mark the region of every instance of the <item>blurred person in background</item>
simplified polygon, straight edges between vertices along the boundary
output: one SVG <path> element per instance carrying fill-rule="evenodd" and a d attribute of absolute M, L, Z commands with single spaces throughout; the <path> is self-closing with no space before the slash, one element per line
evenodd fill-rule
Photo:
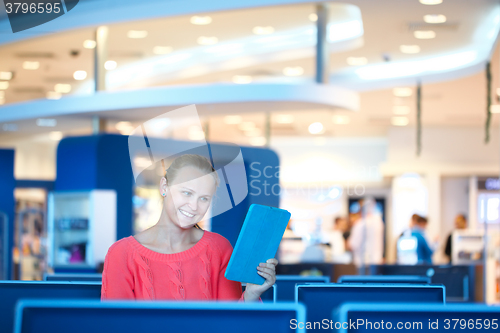
<path fill-rule="evenodd" d="M 348 229 L 348 223 L 346 218 L 342 217 L 335 217 L 334 224 L 332 232 L 330 233 L 328 242 L 329 242 L 331 250 L 331 257 L 342 255 L 345 251 L 345 240 L 343 235 Z"/>
<path fill-rule="evenodd" d="M 416 237 L 417 241 L 417 255 L 418 259 L 417 264 L 432 264 L 433 249 L 430 247 L 425 235 L 425 230 L 427 226 L 428 222 L 427 218 L 419 216 L 415 224 L 411 229 L 411 236 Z"/>
<path fill-rule="evenodd" d="M 351 230 L 350 236 L 347 242 L 348 248 L 352 251 L 354 264 L 359 267 L 366 265 L 379 264 L 383 263 L 384 239 L 384 225 L 381 217 L 381 213 L 377 208 L 375 200 L 371 198 L 360 201 L 361 213 L 361 218 L 356 221 Z"/>
<path fill-rule="evenodd" d="M 455 219 L 455 230 L 463 230 L 467 228 L 467 219 L 465 215 L 463 214 L 458 214 Z M 453 247 L 452 240 L 453 230 L 449 235 L 446 243 L 444 253 L 448 257 L 450 264 L 452 260 L 452 245 Z"/>

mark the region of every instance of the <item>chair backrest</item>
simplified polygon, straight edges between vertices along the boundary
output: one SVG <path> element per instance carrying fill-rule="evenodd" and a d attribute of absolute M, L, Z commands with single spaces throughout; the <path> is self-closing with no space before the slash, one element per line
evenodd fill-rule
<path fill-rule="evenodd" d="M 153 328 L 171 332 L 196 333 L 202 332 L 206 333 L 230 331 L 236 331 L 240 333 L 271 332 L 296 332 L 290 323 L 294 321 L 305 322 L 305 309 L 303 305 L 294 303 L 266 303 L 214 302 L 139 302 L 129 301 L 115 302 L 83 301 L 23 300 L 17 305 L 15 333 L 39 333 L 43 332 L 58 333 L 107 333 L 111 331 L 125 333 L 136 333 Z"/>
<path fill-rule="evenodd" d="M 0 323 L 1 331 L 9 333 L 13 331 L 13 322 L 15 306 L 18 301 L 26 298 L 35 299 L 39 298 L 48 299 L 70 299 L 74 298 L 96 300 L 100 300 L 101 294 L 101 283 L 95 282 L 57 282 L 35 281 L 0 281 Z"/>
<path fill-rule="evenodd" d="M 347 275 L 339 277 L 337 282 L 340 283 L 401 283 L 424 284 L 431 284 L 431 278 L 426 276 L 400 275 L 386 276 L 388 275 Z"/>
<path fill-rule="evenodd" d="M 490 331 L 498 330 L 500 326 L 500 307 L 480 304 L 449 304 L 445 305 L 431 304 L 411 304 L 401 303 L 397 304 L 369 303 L 345 303 L 336 312 L 332 314 L 333 322 L 337 323 L 337 332 L 368 332 L 394 330 L 438 332 Z"/>
<path fill-rule="evenodd" d="M 272 286 L 272 287 L 265 291 L 261 296 L 262 301 L 265 302 L 276 302 L 277 300 L 277 293 L 278 287 L 276 283 Z M 245 291 L 246 289 L 246 284 L 244 283 L 242 283 L 242 290 Z"/>
<path fill-rule="evenodd" d="M 101 282 L 102 280 L 102 274 L 95 274 L 87 273 L 89 274 L 84 273 L 80 274 L 70 273 L 58 273 L 54 274 L 44 274 L 44 281 L 65 281 L 74 282 L 72 281 L 81 282 Z"/>
<path fill-rule="evenodd" d="M 297 283 L 301 284 L 306 283 L 330 283 L 330 276 L 311 276 L 289 275 L 276 275 L 277 295 L 277 301 L 295 301 L 295 287 Z"/>
<path fill-rule="evenodd" d="M 475 266 L 455 266 L 447 265 L 443 266 L 431 265 L 374 265 L 370 267 L 371 275 L 411 275 L 430 276 L 432 284 L 443 284 L 446 288 L 446 302 L 468 302 L 475 301 Z"/>
<path fill-rule="evenodd" d="M 445 288 L 441 285 L 397 284 L 306 284 L 296 286 L 296 292 L 297 296 L 296 301 L 301 302 L 306 306 L 307 312 L 307 322 L 320 322 L 326 318 L 331 318 L 332 311 L 336 309 L 344 303 L 351 302 L 393 302 L 416 303 L 433 303 L 444 304 L 445 296 Z"/>

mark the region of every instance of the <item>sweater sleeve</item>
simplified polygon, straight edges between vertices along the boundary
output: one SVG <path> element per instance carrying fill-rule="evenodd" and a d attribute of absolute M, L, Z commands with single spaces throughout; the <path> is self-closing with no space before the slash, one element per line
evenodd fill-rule
<path fill-rule="evenodd" d="M 105 258 L 102 277 L 101 300 L 114 299 L 135 299 L 135 296 L 133 288 L 133 276 L 129 268 L 128 261 L 127 244 L 124 239 L 115 242 L 109 249 Z"/>
<path fill-rule="evenodd" d="M 233 248 L 228 240 L 222 236 L 219 235 L 221 239 L 220 243 L 218 244 L 218 248 L 220 252 L 221 258 L 221 265 L 219 273 L 218 284 L 218 294 L 216 297 L 217 300 L 236 300 L 239 302 L 245 302 L 244 297 L 244 292 L 242 292 L 242 287 L 240 282 L 228 280 L 224 275 L 232 253 Z M 261 297 L 258 301 L 262 302 Z"/>

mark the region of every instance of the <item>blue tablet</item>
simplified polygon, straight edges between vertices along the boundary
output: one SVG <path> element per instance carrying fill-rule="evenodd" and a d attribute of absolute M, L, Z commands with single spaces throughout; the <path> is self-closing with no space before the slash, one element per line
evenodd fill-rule
<path fill-rule="evenodd" d="M 262 285 L 266 280 L 257 273 L 257 267 L 260 263 L 265 262 L 269 259 L 274 258 L 288 223 L 291 215 L 288 211 L 274 207 L 252 204 L 249 209 L 236 243 L 225 273 L 225 277 L 229 280 Z"/>

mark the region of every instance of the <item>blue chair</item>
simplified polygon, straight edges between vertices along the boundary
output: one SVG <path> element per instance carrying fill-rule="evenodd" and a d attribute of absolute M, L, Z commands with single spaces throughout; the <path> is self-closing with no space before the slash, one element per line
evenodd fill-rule
<path fill-rule="evenodd" d="M 18 300 L 26 298 L 34 299 L 41 298 L 45 299 L 49 298 L 54 299 L 73 299 L 77 298 L 81 299 L 100 300 L 101 294 L 101 283 L 95 282 L 57 282 L 35 281 L 0 281 L 0 324 L 1 332 L 5 332 L 9 333 L 13 331 L 13 321 L 15 310 L 15 306 Z"/>
<path fill-rule="evenodd" d="M 272 286 L 272 287 L 265 291 L 261 296 L 262 301 L 265 302 L 276 302 L 277 298 L 277 293 L 278 287 L 276 283 Z M 242 290 L 245 291 L 246 287 L 246 283 L 242 283 Z"/>
<path fill-rule="evenodd" d="M 294 303 L 263 303 L 217 302 L 140 302 L 130 301 L 114 302 L 84 301 L 80 300 L 66 301 L 40 300 L 21 300 L 17 307 L 15 333 L 107 333 L 111 332 L 130 333 L 142 332 L 152 329 L 168 332 L 196 333 L 229 332 L 249 333 L 262 332 L 276 332 L 281 333 L 303 331 L 293 329 L 290 323 L 294 321 L 305 322 L 305 309 L 303 305 Z"/>
<path fill-rule="evenodd" d="M 332 313 L 333 322 L 337 325 L 337 332 L 358 332 L 389 331 L 393 330 L 404 331 L 433 332 L 441 333 L 483 331 L 490 332 L 497 331 L 500 327 L 500 307 L 480 304 L 449 304 L 445 305 L 431 304 L 411 304 L 355 303 L 346 303 Z M 341 324 L 350 323 L 355 325 Z"/>
<path fill-rule="evenodd" d="M 431 284 L 431 278 L 426 276 L 397 275 L 392 276 L 378 275 L 345 275 L 339 277 L 337 282 L 340 283 L 401 283 L 424 284 Z"/>
<path fill-rule="evenodd" d="M 330 283 L 330 276 L 311 276 L 289 275 L 276 275 L 277 295 L 277 301 L 295 301 L 295 288 L 296 284 L 313 283 Z"/>
<path fill-rule="evenodd" d="M 65 281 L 74 282 L 72 281 L 81 282 L 101 282 L 102 280 L 102 274 L 100 274 L 94 273 L 96 274 L 88 273 L 89 274 L 84 273 L 80 274 L 72 273 L 58 273 L 54 274 L 44 274 L 43 278 L 45 282 L 46 281 Z"/>
<path fill-rule="evenodd" d="M 444 304 L 445 300 L 445 288 L 441 285 L 397 284 L 306 284 L 296 286 L 296 302 L 301 302 L 306 306 L 307 312 L 307 322 L 316 322 L 320 323 L 324 320 L 330 321 L 332 312 L 344 303 L 353 302 L 372 302 L 376 303 L 383 302 L 422 303 L 431 303 Z M 319 329 L 316 331 L 323 331 Z"/>

